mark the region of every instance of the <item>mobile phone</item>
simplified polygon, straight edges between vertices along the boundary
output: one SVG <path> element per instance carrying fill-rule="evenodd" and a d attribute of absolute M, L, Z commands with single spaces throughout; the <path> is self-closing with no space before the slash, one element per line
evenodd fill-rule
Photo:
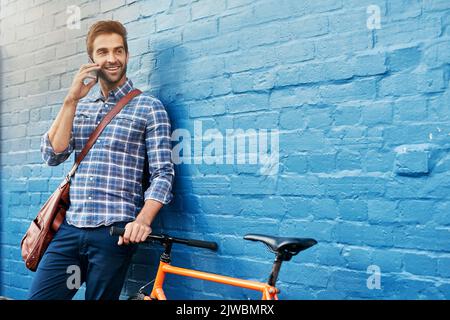
<path fill-rule="evenodd" d="M 97 79 L 95 80 L 98 81 L 98 71 L 96 70 L 92 71 L 88 72 Z M 89 63 L 95 63 L 90 56 L 89 57 Z M 94 80 L 91 80 L 87 82 L 93 81 Z"/>

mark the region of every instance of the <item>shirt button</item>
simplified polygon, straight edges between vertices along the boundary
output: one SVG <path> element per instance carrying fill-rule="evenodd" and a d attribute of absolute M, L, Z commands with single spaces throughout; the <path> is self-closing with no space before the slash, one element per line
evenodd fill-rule
<path fill-rule="evenodd" d="M 99 122 L 101 121 L 97 121 L 97 124 L 101 123 Z"/>
<path fill-rule="evenodd" d="M 92 197 L 88 197 L 89 200 L 92 200 Z"/>
<path fill-rule="evenodd" d="M 90 177 L 91 182 L 93 179 L 93 177 Z"/>

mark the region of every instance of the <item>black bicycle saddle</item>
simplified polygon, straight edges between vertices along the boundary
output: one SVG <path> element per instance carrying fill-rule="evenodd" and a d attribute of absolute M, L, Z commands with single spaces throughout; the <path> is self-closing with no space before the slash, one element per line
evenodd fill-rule
<path fill-rule="evenodd" d="M 307 249 L 317 244 L 316 240 L 309 238 L 278 237 L 266 235 L 258 234 L 248 234 L 244 236 L 244 239 L 254 241 L 259 241 L 265 244 L 269 249 L 271 251 L 280 255 L 283 260 L 290 260 L 291 257 L 297 254 L 302 251 Z"/>

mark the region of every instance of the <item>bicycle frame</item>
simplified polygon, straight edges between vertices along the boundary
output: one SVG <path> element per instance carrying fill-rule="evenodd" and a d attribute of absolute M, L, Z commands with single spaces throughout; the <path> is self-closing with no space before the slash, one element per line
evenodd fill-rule
<path fill-rule="evenodd" d="M 190 269 L 173 266 L 168 262 L 160 261 L 156 277 L 153 288 L 151 292 L 150 297 L 146 296 L 145 300 L 155 299 L 160 300 L 167 300 L 163 288 L 163 286 L 166 274 L 172 274 L 204 280 L 248 289 L 262 292 L 262 300 L 278 300 L 277 294 L 280 291 L 275 287 L 265 283 L 226 276 Z"/>
<path fill-rule="evenodd" d="M 163 234 L 150 234 L 146 241 L 151 241 L 158 242 L 164 246 L 165 250 L 161 255 L 158 269 L 152 290 L 150 295 L 146 295 L 142 292 L 146 285 L 139 290 L 139 294 L 144 296 L 144 300 L 149 300 L 153 299 L 162 300 L 167 300 L 163 287 L 166 275 L 171 274 L 188 277 L 258 291 L 262 293 L 262 300 L 278 300 L 279 289 L 276 288 L 276 283 L 281 266 L 284 261 L 289 261 L 293 256 L 318 243 L 314 239 L 278 237 L 256 234 L 247 234 L 243 239 L 255 241 L 262 241 L 276 256 L 267 284 L 265 283 L 196 270 L 178 267 L 171 265 L 171 252 L 173 243 L 177 243 L 195 247 L 206 248 L 212 250 L 217 250 L 217 243 L 208 241 L 189 239 L 176 238 Z M 120 236 L 124 234 L 125 229 L 112 226 L 110 230 L 110 236 Z"/>

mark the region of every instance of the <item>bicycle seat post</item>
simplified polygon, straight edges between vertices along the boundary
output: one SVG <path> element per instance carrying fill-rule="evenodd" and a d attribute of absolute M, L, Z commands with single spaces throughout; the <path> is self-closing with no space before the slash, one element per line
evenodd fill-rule
<path fill-rule="evenodd" d="M 282 262 L 283 262 L 282 255 L 279 253 L 277 253 L 272 269 L 271 273 L 269 277 L 268 284 L 275 287 L 276 283 L 278 277 Z"/>

